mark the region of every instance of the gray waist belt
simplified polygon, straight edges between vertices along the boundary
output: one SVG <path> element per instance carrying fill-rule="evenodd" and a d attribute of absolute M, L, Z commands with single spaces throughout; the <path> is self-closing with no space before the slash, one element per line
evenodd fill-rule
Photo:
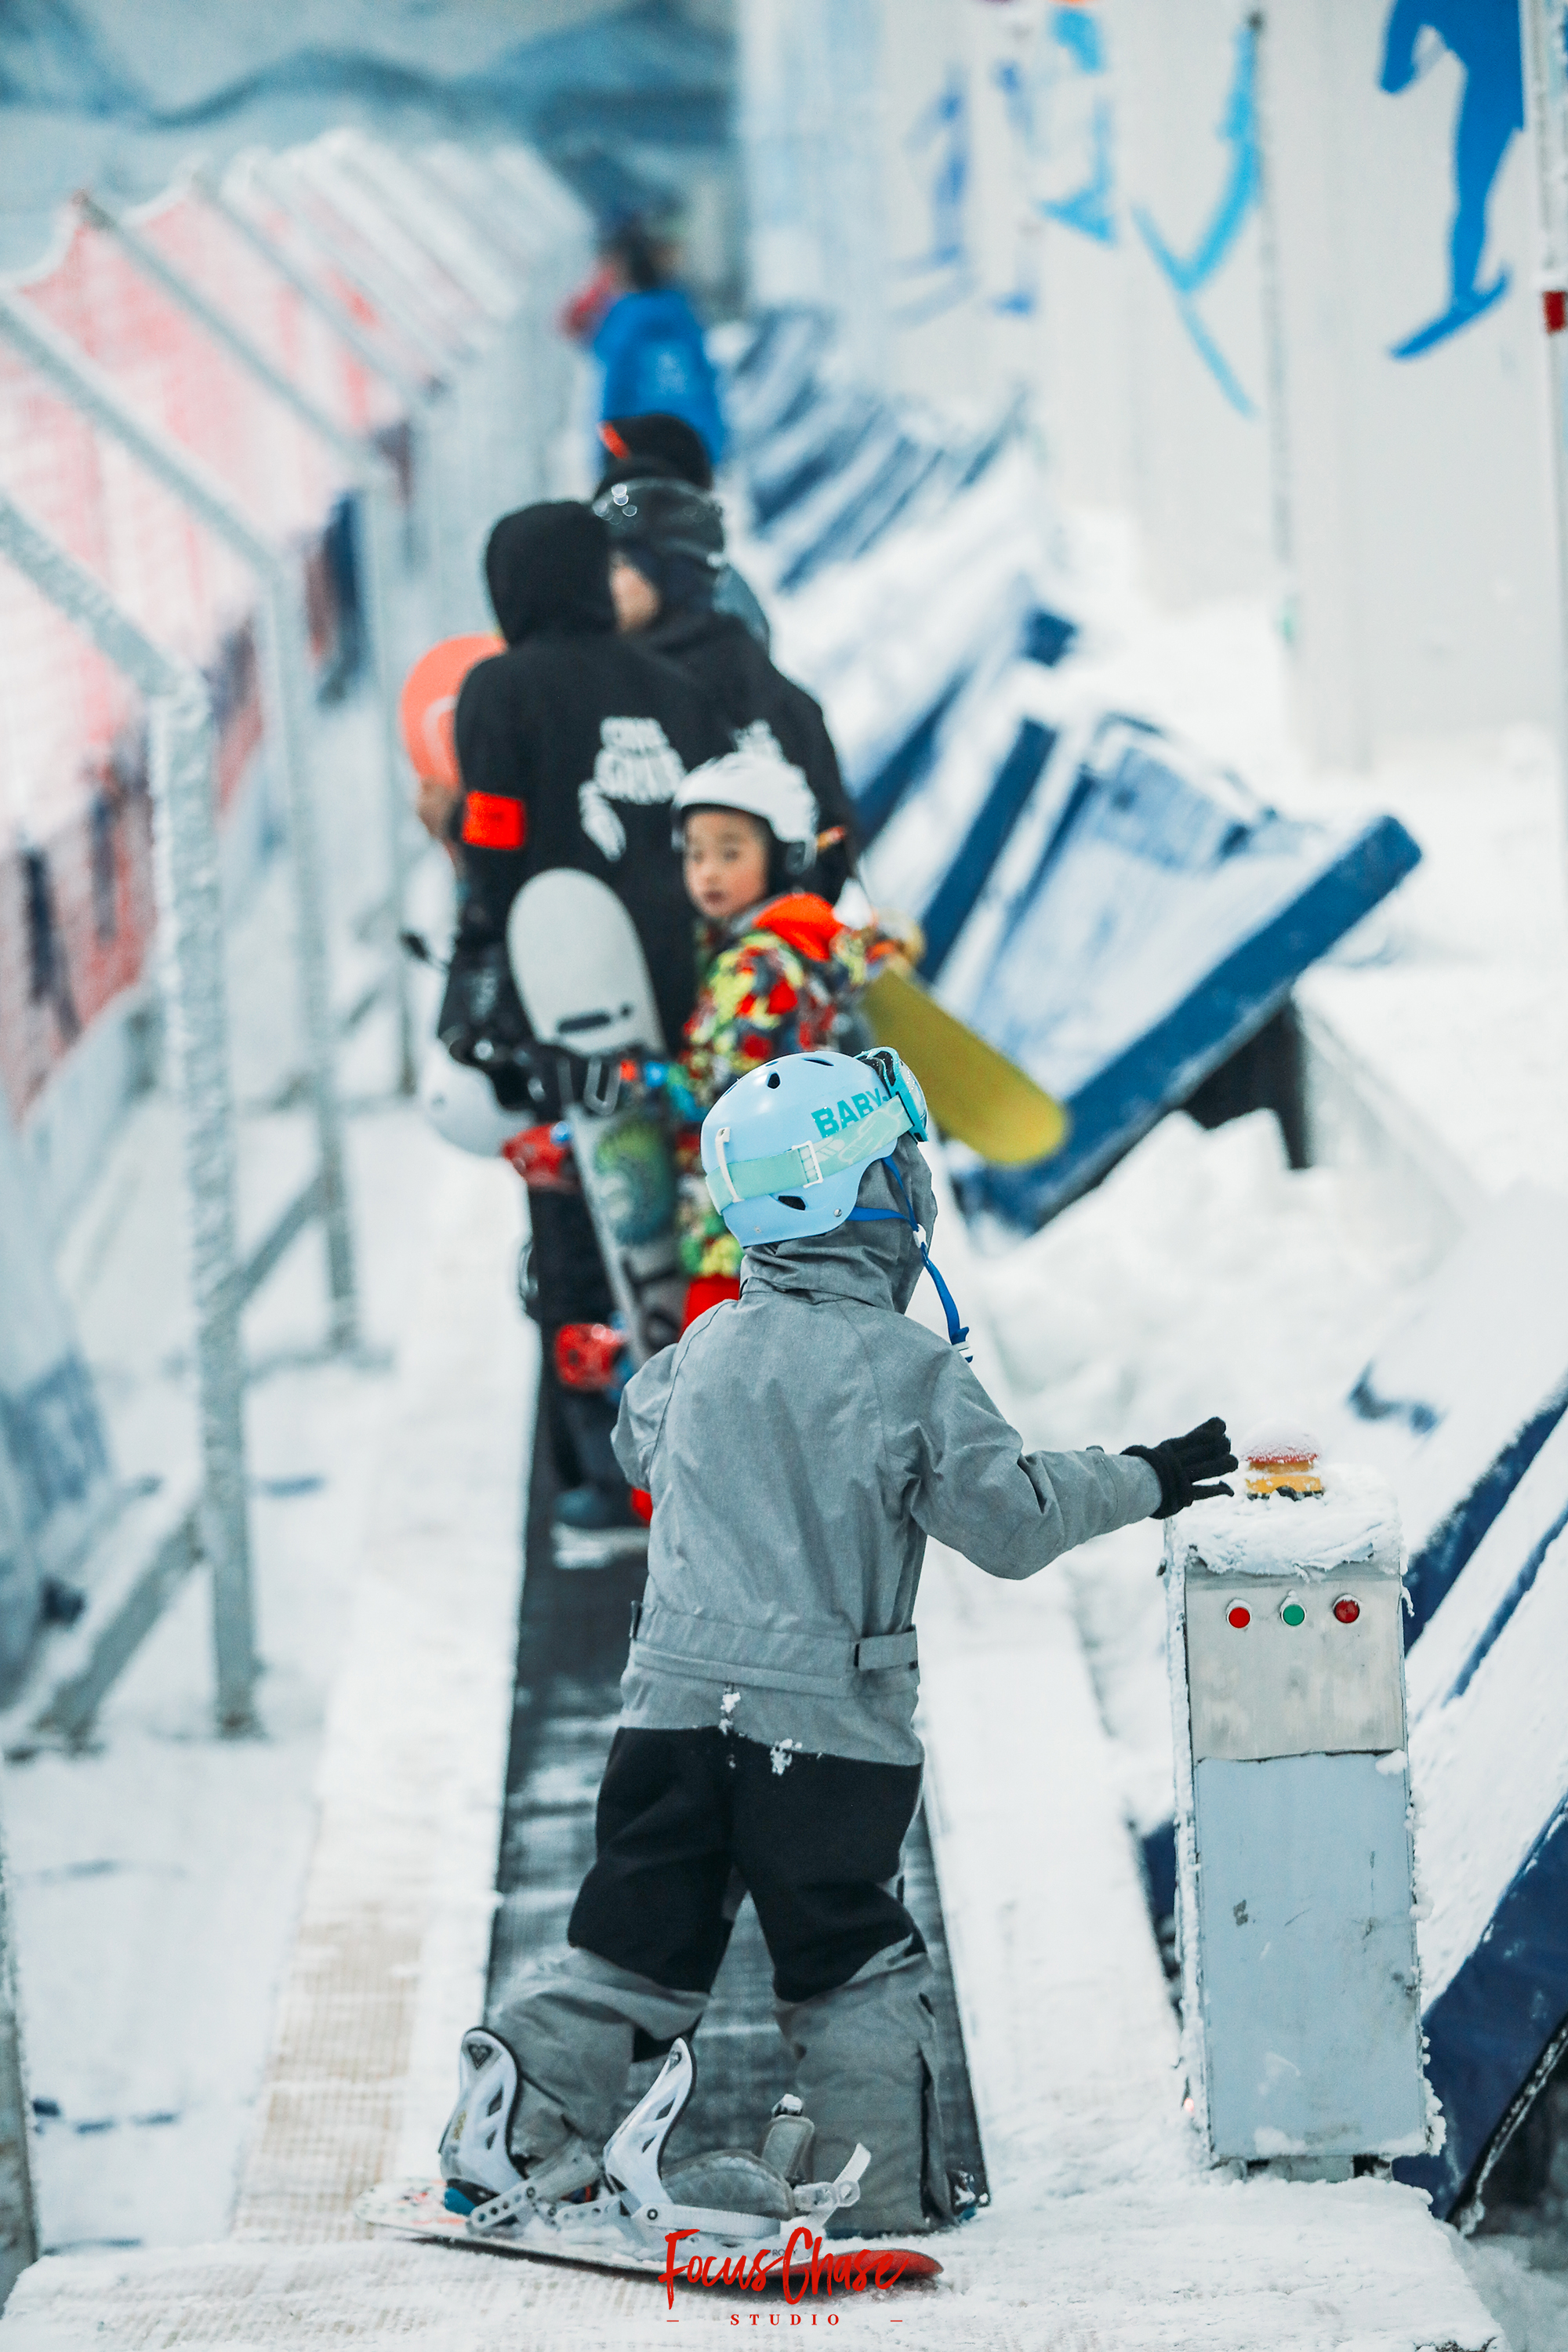
<path fill-rule="evenodd" d="M 700 1679 L 732 1681 L 755 1686 L 832 1696 L 853 1693 L 865 1675 L 918 1668 L 918 1637 L 915 1628 L 849 1641 L 794 1632 L 753 1627 L 639 1601 L 631 1610 L 631 1664 Z"/>

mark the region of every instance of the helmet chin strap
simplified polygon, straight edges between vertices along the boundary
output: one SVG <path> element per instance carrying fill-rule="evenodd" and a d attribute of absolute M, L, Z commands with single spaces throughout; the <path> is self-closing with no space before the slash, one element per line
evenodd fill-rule
<path fill-rule="evenodd" d="M 902 1180 L 893 1159 L 888 1156 L 879 1163 L 887 1170 L 904 1205 L 904 1213 L 857 1206 L 850 1211 L 847 1222 L 893 1222 L 907 1224 L 915 1236 L 925 1270 L 930 1275 L 944 1309 L 950 1343 L 957 1348 L 968 1338 L 968 1327 L 961 1325 L 959 1309 L 944 1280 L 931 1256 Z"/>

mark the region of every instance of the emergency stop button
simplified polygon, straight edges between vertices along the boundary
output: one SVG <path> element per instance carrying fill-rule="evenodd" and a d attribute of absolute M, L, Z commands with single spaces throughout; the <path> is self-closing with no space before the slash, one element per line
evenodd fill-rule
<path fill-rule="evenodd" d="M 1361 1613 L 1360 1602 L 1352 1596 L 1345 1594 L 1336 1599 L 1332 1605 L 1332 1615 L 1342 1625 L 1350 1625 L 1356 1622 Z"/>

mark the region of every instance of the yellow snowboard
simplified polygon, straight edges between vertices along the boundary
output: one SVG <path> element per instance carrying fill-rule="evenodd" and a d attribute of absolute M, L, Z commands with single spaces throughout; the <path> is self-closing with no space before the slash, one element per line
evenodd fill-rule
<path fill-rule="evenodd" d="M 947 1012 L 901 963 L 885 968 L 867 990 L 861 1004 L 879 1044 L 892 1046 L 918 1076 L 934 1122 L 944 1134 L 966 1144 L 993 1164 L 1016 1165 L 1037 1161 L 1056 1153 L 1067 1139 L 1070 1119 L 1065 1108 L 966 1024 Z"/>

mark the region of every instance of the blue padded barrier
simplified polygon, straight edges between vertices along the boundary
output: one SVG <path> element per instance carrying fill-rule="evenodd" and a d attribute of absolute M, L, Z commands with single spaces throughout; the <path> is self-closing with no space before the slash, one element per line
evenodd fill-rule
<path fill-rule="evenodd" d="M 1057 733 L 1035 719 L 1026 719 L 922 918 L 927 945 L 921 969 L 928 982 L 934 982 L 986 883 L 1041 775 L 1057 740 Z"/>
<path fill-rule="evenodd" d="M 1568 1801 L 1567 1794 L 1547 1822 L 1463 1969 L 1423 2016 L 1428 2043 L 1427 2077 L 1443 2105 L 1447 2126 L 1445 2147 L 1436 2156 L 1396 2160 L 1395 2178 L 1428 2191 L 1440 2216 L 1453 2213 L 1504 2123 L 1523 2089 L 1544 2058 L 1558 2054 L 1568 2013 Z"/>
<path fill-rule="evenodd" d="M 1435 2155 L 1399 2162 L 1398 2176 L 1429 2190 L 1440 2213 L 1466 2202 L 1503 2134 L 1520 2120 L 1568 2025 L 1568 1742 L 1561 1664 L 1568 1638 L 1568 1422 L 1558 1423 L 1430 1620 L 1409 1658 L 1410 1755 L 1418 1814 L 1416 1854 L 1430 1915 L 1423 1924 L 1424 2026 L 1429 2043 L 1428 2071 L 1447 2120 L 1445 2146 Z"/>
<path fill-rule="evenodd" d="M 1015 614 L 998 615 L 984 649 L 970 647 L 958 668 L 942 678 L 935 701 L 915 712 L 904 733 L 861 775 L 846 763 L 846 779 L 854 800 L 862 849 L 869 847 L 899 807 L 928 779 L 942 753 L 943 728 L 958 699 L 990 663 L 994 683 L 1006 673 L 1006 635 L 1016 626 L 1021 657 L 1045 666 L 1069 647 L 1077 635 L 1075 625 L 1047 608 L 1031 604 L 1018 620 Z M 947 873 L 954 882 L 950 899 L 938 915 L 937 899 L 946 890 L 945 879 L 928 902 L 923 919 L 928 935 L 927 976 L 941 965 L 1007 843 L 1041 768 L 1026 766 L 1014 774 L 998 773 L 993 788 L 995 809 L 974 819 Z M 944 941 L 933 967 L 931 941 L 940 936 Z"/>
<path fill-rule="evenodd" d="M 1026 876 L 1018 877 L 994 950 L 979 967 L 967 958 L 950 1006 L 1068 1104 L 1074 1122 L 1068 1148 L 1055 1159 L 1018 1171 L 986 1169 L 966 1175 L 961 1187 L 966 1206 L 986 1206 L 1022 1226 L 1035 1227 L 1075 1198 L 1279 1010 L 1298 976 L 1414 868 L 1421 853 L 1410 835 L 1391 816 L 1330 827 L 1285 818 L 1143 723 L 1110 718 L 1101 722 Z"/>
<path fill-rule="evenodd" d="M 787 428 L 819 392 L 821 363 L 836 334 L 836 323 L 828 312 L 802 308 L 781 308 L 763 313 L 747 348 L 727 374 L 726 410 L 732 448 L 742 455 Z"/>
<path fill-rule="evenodd" d="M 747 469 L 754 520 L 759 531 L 769 532 L 795 504 L 850 463 L 862 442 L 881 424 L 881 406 L 866 394 L 851 391 L 812 398 L 799 412 L 789 428 L 773 436 Z"/>
<path fill-rule="evenodd" d="M 787 593 L 802 586 L 833 562 L 849 562 L 868 551 L 908 510 L 942 467 L 941 450 L 900 437 L 815 541 L 802 549 L 781 574 L 780 585 Z"/>
<path fill-rule="evenodd" d="M 967 682 L 967 674 L 962 673 L 946 686 L 935 704 L 914 722 L 906 737 L 858 787 L 852 787 L 861 848 L 868 847 L 903 799 L 931 772 L 942 724 Z"/>
<path fill-rule="evenodd" d="M 1054 667 L 1072 648 L 1079 634 L 1077 625 L 1056 612 L 1041 606 L 1033 613 L 1026 626 L 1021 651 L 1024 657 L 1046 667 Z"/>

